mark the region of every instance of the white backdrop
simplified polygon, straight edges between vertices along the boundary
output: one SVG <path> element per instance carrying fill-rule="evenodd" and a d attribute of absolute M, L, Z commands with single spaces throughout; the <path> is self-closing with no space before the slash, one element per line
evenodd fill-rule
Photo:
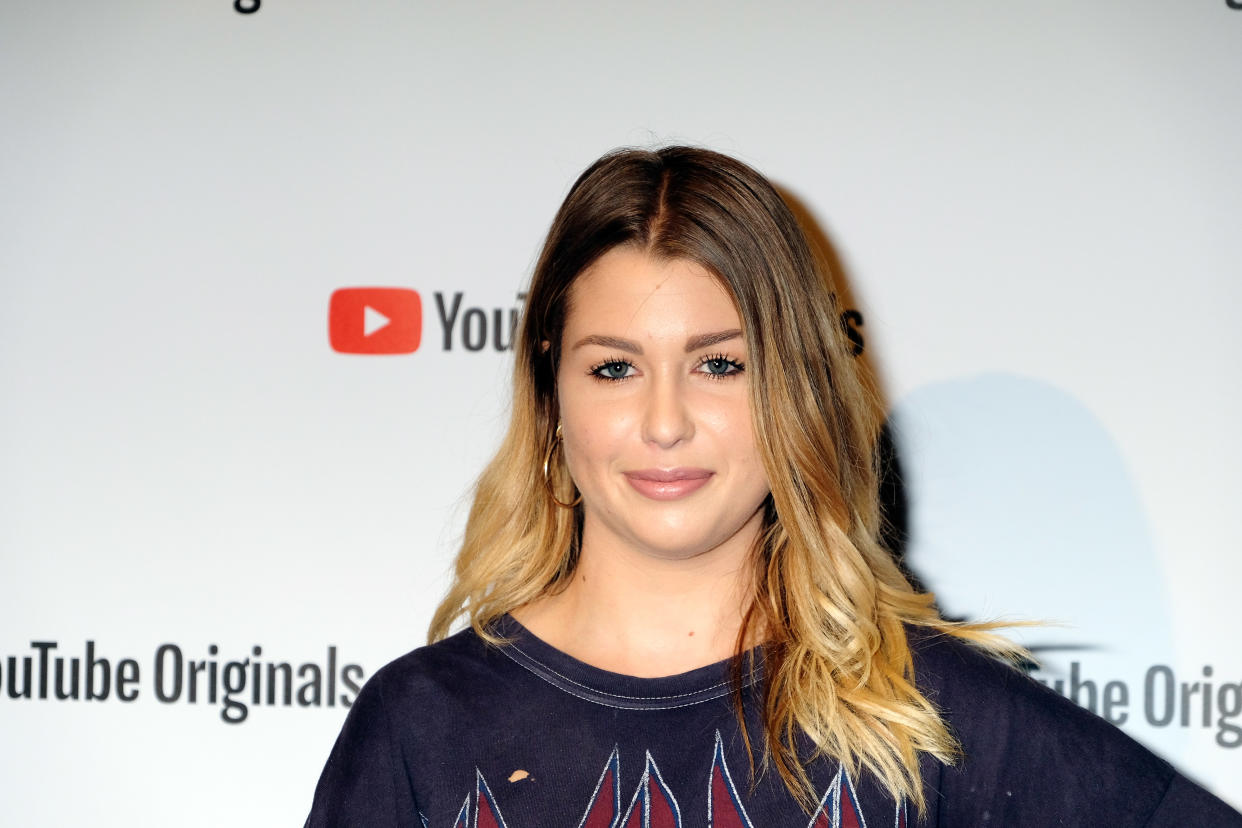
<path fill-rule="evenodd" d="M 1065 623 L 1022 634 L 1045 655 L 1043 677 L 1114 720 L 1236 806 L 1242 803 L 1242 652 L 1237 644 L 1240 529 L 1232 508 L 1242 489 L 1239 302 L 1242 100 L 1242 12 L 1219 0 L 783 4 L 299 2 L 264 0 L 248 15 L 228 1 L 7 4 L 0 11 L 0 438 L 0 786 L 8 825 L 299 825 L 355 683 L 421 641 L 457 541 L 471 481 L 493 449 L 505 416 L 510 360 L 477 325 L 514 309 L 553 211 L 579 170 L 615 145 L 690 141 L 734 154 L 760 168 L 804 204 L 839 253 L 866 346 L 892 408 L 910 515 L 909 562 L 953 614 L 1049 618 Z M 422 296 L 422 345 L 408 355 L 346 356 L 328 346 L 328 301 L 335 289 L 360 286 L 408 287 Z M 57 699 L 57 656 L 66 694 L 77 659 L 79 699 Z M 462 294 L 447 340 L 435 296 L 448 308 Z"/>

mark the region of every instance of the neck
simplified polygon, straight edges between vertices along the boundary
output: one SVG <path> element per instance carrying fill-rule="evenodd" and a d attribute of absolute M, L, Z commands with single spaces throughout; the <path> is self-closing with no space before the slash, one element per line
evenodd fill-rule
<path fill-rule="evenodd" d="M 553 646 L 593 666 L 628 675 L 647 677 L 673 675 L 722 660 L 736 653 L 738 636 L 752 593 L 749 538 L 755 533 L 743 533 L 730 544 L 688 559 L 660 558 L 585 534 L 577 568 L 565 589 L 519 609 L 513 614 L 524 626 Z"/>

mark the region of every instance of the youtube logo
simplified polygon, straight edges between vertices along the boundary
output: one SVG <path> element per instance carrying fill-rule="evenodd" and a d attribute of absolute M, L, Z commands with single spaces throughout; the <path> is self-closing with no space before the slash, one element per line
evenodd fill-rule
<path fill-rule="evenodd" d="M 352 354 L 407 354 L 415 351 L 420 347 L 422 332 L 422 301 L 417 291 L 406 288 L 378 287 L 354 287 L 335 290 L 330 297 L 329 310 L 329 338 L 331 347 L 337 352 Z"/>

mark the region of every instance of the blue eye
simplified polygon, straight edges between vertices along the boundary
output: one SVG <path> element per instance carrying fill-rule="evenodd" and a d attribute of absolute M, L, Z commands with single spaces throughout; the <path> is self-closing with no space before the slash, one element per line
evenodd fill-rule
<path fill-rule="evenodd" d="M 619 360 L 612 360 L 600 364 L 592 369 L 590 373 L 598 378 L 612 381 L 624 379 L 631 375 L 633 367 L 630 363 Z"/>
<path fill-rule="evenodd" d="M 725 377 L 739 373 L 744 369 L 741 363 L 722 356 L 712 356 L 704 359 L 700 364 L 700 371 L 714 378 Z"/>

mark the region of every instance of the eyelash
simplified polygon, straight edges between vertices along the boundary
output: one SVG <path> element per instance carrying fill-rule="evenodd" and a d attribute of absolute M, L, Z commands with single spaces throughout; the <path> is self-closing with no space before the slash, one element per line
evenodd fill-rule
<path fill-rule="evenodd" d="M 709 371 L 699 371 L 712 380 L 719 380 L 735 376 L 744 372 L 745 366 L 743 362 L 728 357 L 723 354 L 714 354 L 703 357 L 695 366 L 697 370 L 710 362 L 724 362 L 728 370 L 723 373 L 717 373 Z M 631 374 L 619 377 L 607 376 L 602 373 L 608 366 L 623 365 L 633 369 L 633 364 L 627 359 L 616 357 L 609 357 L 593 366 L 588 372 L 590 376 L 602 382 L 611 383 L 623 381 L 630 378 Z"/>

